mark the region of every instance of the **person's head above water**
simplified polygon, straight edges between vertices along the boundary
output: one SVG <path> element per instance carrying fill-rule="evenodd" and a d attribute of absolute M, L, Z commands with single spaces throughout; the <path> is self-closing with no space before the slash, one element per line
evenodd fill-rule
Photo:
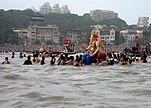
<path fill-rule="evenodd" d="M 5 60 L 8 60 L 8 57 L 5 57 Z"/>
<path fill-rule="evenodd" d="M 27 59 L 31 59 L 31 57 L 29 56 L 27 56 Z"/>

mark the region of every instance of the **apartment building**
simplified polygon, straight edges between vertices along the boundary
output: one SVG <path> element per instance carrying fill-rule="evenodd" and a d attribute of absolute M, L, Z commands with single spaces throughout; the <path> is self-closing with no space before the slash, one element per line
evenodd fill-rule
<path fill-rule="evenodd" d="M 43 3 L 45 4 L 41 6 L 40 9 L 40 13 L 45 14 L 46 14 L 50 13 L 52 9 L 48 2 L 47 3 Z"/>
<path fill-rule="evenodd" d="M 115 30 L 113 29 L 109 30 L 105 29 L 107 30 L 103 29 L 102 30 L 100 33 L 99 38 L 105 42 L 106 44 L 109 43 L 114 43 L 115 39 Z"/>
<path fill-rule="evenodd" d="M 42 14 L 55 13 L 62 13 L 60 14 L 70 13 L 70 10 L 68 9 L 68 5 L 64 5 L 63 7 L 60 7 L 59 4 L 53 4 L 55 5 L 51 7 L 48 2 L 46 3 L 43 4 L 45 5 L 40 6 L 40 13 Z"/>
<path fill-rule="evenodd" d="M 138 19 L 137 26 L 140 27 L 147 27 L 149 24 L 149 17 L 139 17 Z"/>
<path fill-rule="evenodd" d="M 15 29 L 14 32 L 18 33 L 18 36 L 22 38 L 20 39 L 25 39 L 26 42 L 24 43 L 27 43 L 29 45 L 35 44 L 36 42 L 43 43 L 50 42 L 51 45 L 51 43 L 56 44 L 60 44 L 60 37 L 59 28 L 55 25 L 49 25 L 45 26 L 29 26 L 28 28 L 24 29 Z"/>
<path fill-rule="evenodd" d="M 118 13 L 116 13 L 112 11 L 106 10 L 91 10 L 90 13 L 90 17 L 93 19 L 91 20 L 98 21 L 106 19 L 111 19 L 118 18 Z"/>
<path fill-rule="evenodd" d="M 79 44 L 86 43 L 86 31 L 84 30 L 80 30 L 74 29 L 76 30 L 68 30 L 66 34 L 65 39 L 71 40 L 70 41 L 74 44 Z"/>

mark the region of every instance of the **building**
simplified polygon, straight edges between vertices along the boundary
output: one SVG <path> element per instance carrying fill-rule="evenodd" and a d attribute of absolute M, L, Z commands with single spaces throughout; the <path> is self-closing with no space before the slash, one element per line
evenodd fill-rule
<path fill-rule="evenodd" d="M 63 14 L 70 13 L 70 10 L 68 9 L 68 5 L 64 5 L 61 9 L 61 13 Z"/>
<path fill-rule="evenodd" d="M 56 25 L 49 25 L 45 26 L 32 26 L 28 27 L 28 31 L 29 29 L 28 34 L 28 38 L 31 44 L 32 43 L 36 41 L 41 42 L 39 43 L 44 43 L 48 42 L 52 43 L 59 44 L 59 39 L 60 41 L 59 34 L 60 36 L 59 29 Z"/>
<path fill-rule="evenodd" d="M 54 4 L 53 9 L 52 7 L 52 12 L 55 13 L 61 13 L 61 8 L 60 10 L 59 4 Z"/>
<path fill-rule="evenodd" d="M 149 24 L 149 17 L 139 17 L 137 24 L 138 27 L 147 27 Z"/>
<path fill-rule="evenodd" d="M 91 20 L 98 21 L 106 19 L 111 19 L 118 18 L 118 13 L 116 13 L 112 11 L 106 10 L 91 10 L 90 13 L 90 17 L 93 19 Z"/>
<path fill-rule="evenodd" d="M 60 4 L 55 4 L 53 5 L 55 6 L 51 7 L 48 2 L 46 3 L 43 4 L 45 5 L 40 6 L 40 13 L 43 14 L 54 13 L 58 13 L 63 14 L 70 13 L 70 10 L 68 9 L 68 5 L 64 5 L 64 6 L 60 8 L 59 5 Z"/>
<path fill-rule="evenodd" d="M 84 30 L 80 30 L 74 29 L 76 30 L 68 30 L 66 35 L 65 38 L 65 39 L 70 40 L 72 44 L 79 44 L 86 43 L 86 31 Z"/>
<path fill-rule="evenodd" d="M 51 8 L 51 7 L 48 2 L 47 3 L 43 3 L 45 4 L 41 6 L 40 9 L 40 13 L 45 14 L 46 14 L 50 13 L 52 9 Z"/>
<path fill-rule="evenodd" d="M 114 43 L 115 41 L 115 30 L 114 29 L 108 30 L 102 29 L 102 31 L 100 33 L 99 38 L 105 42 L 107 44 Z"/>
<path fill-rule="evenodd" d="M 20 38 L 24 38 L 27 37 L 28 31 L 26 28 L 21 28 L 19 29 L 13 29 L 14 32 L 17 33 Z"/>
<path fill-rule="evenodd" d="M 20 39 L 27 39 L 24 41 L 26 41 L 25 43 L 29 45 L 43 43 L 58 44 L 60 44 L 60 37 L 59 28 L 55 25 L 49 25 L 45 26 L 30 26 L 26 29 L 20 29 L 16 30 L 15 28 L 14 32 L 18 33 L 18 36 L 23 37 Z"/>
<path fill-rule="evenodd" d="M 120 36 L 123 36 L 125 40 L 125 43 L 128 44 L 133 44 L 135 42 L 136 36 L 139 37 L 143 36 L 143 30 L 131 29 L 128 29 L 120 31 Z"/>
<path fill-rule="evenodd" d="M 23 43 L 26 47 L 27 43 L 28 31 L 29 30 L 25 28 L 21 28 L 19 29 L 13 29 L 14 32 L 17 33 L 19 38 L 20 38 L 20 43 Z"/>

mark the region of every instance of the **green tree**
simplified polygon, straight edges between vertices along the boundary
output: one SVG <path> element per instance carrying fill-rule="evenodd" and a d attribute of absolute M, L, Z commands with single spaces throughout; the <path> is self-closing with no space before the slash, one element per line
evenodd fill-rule
<path fill-rule="evenodd" d="M 2 28 L 4 29 L 0 29 L 0 44 L 8 43 L 13 44 L 18 44 L 18 43 L 20 39 L 17 35 L 18 34 L 14 33 L 12 29 L 10 29 Z"/>

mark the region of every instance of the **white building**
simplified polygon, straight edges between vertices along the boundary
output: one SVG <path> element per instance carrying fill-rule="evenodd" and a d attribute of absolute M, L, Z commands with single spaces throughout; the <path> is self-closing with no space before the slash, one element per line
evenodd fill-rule
<path fill-rule="evenodd" d="M 114 43 L 115 39 L 115 31 L 116 30 L 112 29 L 108 31 L 104 31 L 102 30 L 99 36 L 100 39 L 104 41 L 106 42 L 104 43 Z"/>
<path fill-rule="evenodd" d="M 68 9 L 68 5 L 64 5 L 64 6 L 60 8 L 59 5 L 60 4 L 55 4 L 53 5 L 55 6 L 51 7 L 48 2 L 47 3 L 43 3 L 45 4 L 41 6 L 40 9 L 40 13 L 42 14 L 55 13 L 60 13 L 65 14 L 66 13 L 70 13 L 70 10 Z"/>
<path fill-rule="evenodd" d="M 90 17 L 93 19 L 91 20 L 98 21 L 106 19 L 111 19 L 118 18 L 118 13 L 116 13 L 112 11 L 106 10 L 91 10 L 90 13 Z"/>
<path fill-rule="evenodd" d="M 43 3 L 45 4 L 41 6 L 40 9 L 40 13 L 45 14 L 47 14 L 51 12 L 51 7 L 48 2 L 47 3 Z"/>
<path fill-rule="evenodd" d="M 61 13 L 61 8 L 60 10 L 59 4 L 54 4 L 53 9 L 52 7 L 52 12 L 55 13 Z"/>
<path fill-rule="evenodd" d="M 63 13 L 61 14 L 70 13 L 70 10 L 68 9 L 68 5 L 64 5 L 61 9 L 61 13 Z"/>
<path fill-rule="evenodd" d="M 149 23 L 149 17 L 139 17 L 137 24 L 138 27 L 147 27 Z"/>

